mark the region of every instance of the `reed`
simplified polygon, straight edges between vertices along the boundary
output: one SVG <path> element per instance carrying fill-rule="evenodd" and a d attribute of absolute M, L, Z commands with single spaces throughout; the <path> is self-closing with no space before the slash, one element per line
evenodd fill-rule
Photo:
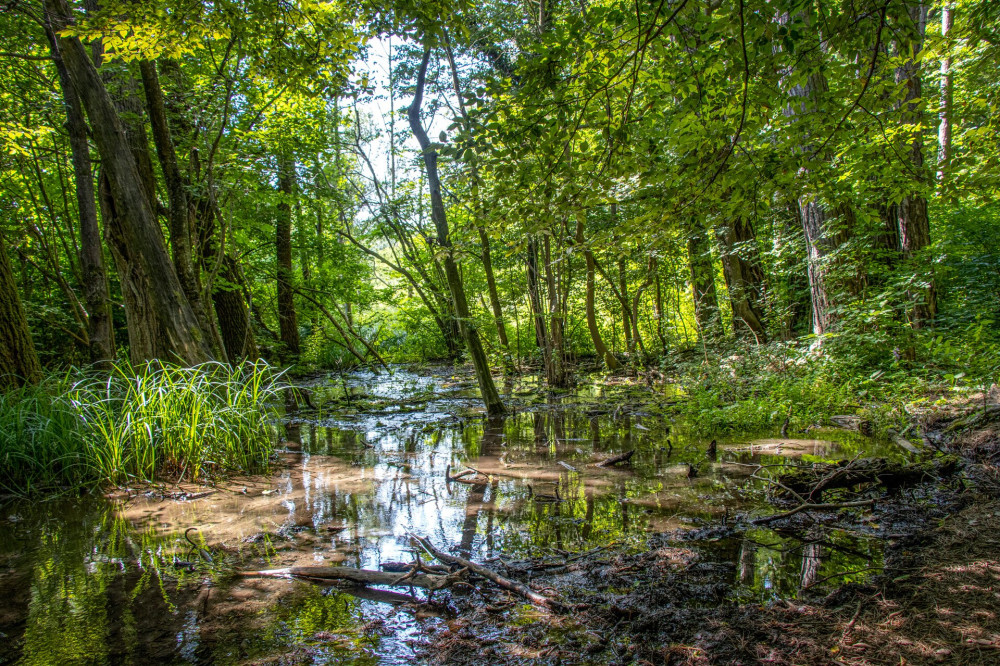
<path fill-rule="evenodd" d="M 264 361 L 234 367 L 216 362 L 185 368 L 156 362 L 137 366 L 123 363 L 100 375 L 77 372 L 50 379 L 39 386 L 0 397 L 0 485 L 7 493 L 25 494 L 98 485 L 117 485 L 158 480 L 194 480 L 228 473 L 257 473 L 267 471 L 275 439 L 273 423 L 277 401 L 277 375 Z"/>

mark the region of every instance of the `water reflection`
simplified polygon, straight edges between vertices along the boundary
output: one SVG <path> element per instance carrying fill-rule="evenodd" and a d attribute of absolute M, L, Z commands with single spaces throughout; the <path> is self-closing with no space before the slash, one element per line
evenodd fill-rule
<path fill-rule="evenodd" d="M 500 420 L 456 415 L 473 402 L 470 382 L 399 374 L 393 377 L 356 375 L 342 382 L 352 394 L 350 408 L 283 425 L 282 464 L 273 476 L 221 483 L 216 493 L 186 503 L 141 496 L 120 505 L 94 501 L 5 507 L 0 522 L 0 633 L 0 661 L 122 663 L 239 663 L 248 659 L 294 654 L 317 663 L 405 663 L 413 657 L 406 640 L 420 628 L 417 620 L 383 602 L 405 603 L 405 596 L 367 594 L 365 598 L 288 581 L 233 578 L 222 568 L 193 567 L 181 534 L 193 525 L 222 556 L 267 567 L 340 563 L 365 568 L 411 558 L 409 534 L 427 536 L 442 547 L 471 558 L 539 556 L 555 550 L 583 550 L 615 542 L 641 545 L 647 532 L 691 527 L 759 506 L 764 490 L 749 475 L 753 463 L 773 463 L 787 456 L 843 457 L 857 452 L 859 441 L 797 440 L 719 441 L 718 454 L 710 457 L 708 443 L 656 414 L 609 414 L 582 399 L 595 388 Z M 846 535 L 791 536 L 754 528 L 738 540 L 714 544 L 719 557 L 734 563 L 741 596 L 758 601 L 791 596 L 836 574 L 878 561 L 877 545 Z M 339 378 L 330 387 L 313 386 L 313 400 L 322 406 L 345 392 Z M 601 459 L 635 449 L 630 465 L 622 469 L 595 467 Z M 445 470 L 479 469 L 476 484 L 448 483 Z M 407 391 L 414 409 L 375 403 Z M 688 464 L 700 469 L 697 478 L 688 478 Z M 363 399 L 370 411 L 355 412 Z"/>

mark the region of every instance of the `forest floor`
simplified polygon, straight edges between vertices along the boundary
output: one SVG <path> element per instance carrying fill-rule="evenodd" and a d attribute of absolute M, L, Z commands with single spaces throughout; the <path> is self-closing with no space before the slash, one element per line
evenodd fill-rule
<path fill-rule="evenodd" d="M 994 421 L 954 435 L 947 447 L 963 457 L 964 466 L 956 482 L 922 484 L 879 502 L 862 517 L 858 512 L 801 513 L 783 521 L 778 529 L 805 534 L 818 525 L 835 523 L 839 529 L 874 530 L 885 541 L 884 564 L 877 575 L 814 597 L 806 589 L 795 599 L 764 604 L 741 601 L 735 592 L 732 562 L 715 562 L 704 544 L 732 535 L 740 523 L 651 536 L 646 552 L 635 554 L 604 552 L 579 559 L 554 573 L 529 569 L 533 589 L 556 595 L 576 610 L 563 615 L 528 609 L 515 601 L 491 604 L 455 596 L 458 615 L 440 627 L 425 647 L 423 656 L 438 663 L 467 664 L 576 663 L 643 664 L 1000 664 L 1000 467 L 1000 414 L 993 408 Z M 944 430 L 947 418 L 925 426 Z"/>

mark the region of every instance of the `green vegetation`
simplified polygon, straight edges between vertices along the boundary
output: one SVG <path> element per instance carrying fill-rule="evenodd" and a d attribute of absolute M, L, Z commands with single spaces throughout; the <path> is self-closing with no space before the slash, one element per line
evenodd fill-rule
<path fill-rule="evenodd" d="M 0 383 L 8 391 L 74 365 L 104 368 L 115 358 L 188 366 L 261 360 L 306 371 L 428 360 L 471 361 L 488 412 L 506 411 L 490 373 L 539 372 L 549 390 L 568 389 L 586 367 L 635 374 L 658 368 L 692 398 L 684 407 L 706 432 L 808 425 L 835 412 L 865 412 L 878 429 L 900 422 L 909 403 L 981 394 L 984 404 L 1000 377 L 1000 206 L 998 202 L 998 4 L 985 1 L 703 0 L 483 3 L 346 0 L 263 3 L 245 0 L 85 4 L 80 0 L 25 0 L 10 7 L 0 29 Z M 181 400 L 158 406 L 122 398 L 127 389 L 113 371 L 114 399 L 101 393 L 99 381 L 9 394 L 4 402 L 11 433 L 51 422 L 54 445 L 37 455 L 70 470 L 64 398 L 78 391 L 81 412 L 104 437 L 88 460 L 115 482 L 162 473 L 194 475 L 220 467 L 249 467 L 259 455 L 238 453 L 223 442 L 256 425 L 226 424 L 205 431 L 202 455 L 189 448 L 213 408 Z M 146 411 L 185 416 L 169 426 Z M 141 445 L 133 421 L 151 424 Z M 153 396 L 166 378 L 135 390 Z M 27 444 L 18 442 L 9 458 L 24 458 Z"/>
<path fill-rule="evenodd" d="M 69 373 L 0 396 L 0 487 L 4 492 L 24 495 L 110 484 L 121 485 L 162 480 L 194 480 L 226 473 L 254 473 L 267 471 L 274 441 L 273 421 L 277 390 L 273 371 L 261 362 L 234 368 L 213 362 L 191 368 L 154 364 L 133 367 L 127 364 L 113 366 L 109 375 Z"/>

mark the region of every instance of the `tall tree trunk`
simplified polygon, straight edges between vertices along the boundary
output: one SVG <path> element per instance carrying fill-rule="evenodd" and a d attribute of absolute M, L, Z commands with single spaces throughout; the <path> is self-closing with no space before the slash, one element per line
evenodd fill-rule
<path fill-rule="evenodd" d="M 74 182 L 80 226 L 80 251 L 81 279 L 87 311 L 87 319 L 90 361 L 96 365 L 101 365 L 114 358 L 115 346 L 108 281 L 105 267 L 98 221 L 90 149 L 87 136 L 88 130 L 79 98 L 72 84 L 64 63 L 58 57 L 55 62 L 66 109 L 68 130 L 74 174 Z M 54 57 L 58 52 L 55 34 L 48 25 L 46 31 Z"/>
<path fill-rule="evenodd" d="M 469 166 L 471 174 L 471 185 L 473 202 L 476 208 L 476 227 L 480 240 L 484 270 L 487 282 L 490 302 L 500 343 L 505 353 L 505 366 L 510 364 L 510 353 L 508 339 L 501 305 L 498 294 L 492 260 L 491 241 L 483 226 L 479 221 L 482 208 L 479 193 L 480 177 L 476 166 L 473 161 Z M 443 32 L 444 44 L 451 71 L 453 85 L 462 118 L 467 130 L 471 128 L 471 122 L 464 102 L 460 83 L 452 49 L 446 32 Z"/>
<path fill-rule="evenodd" d="M 293 158 L 282 154 L 278 159 L 278 189 L 282 199 L 277 205 L 276 230 L 277 277 L 277 308 L 281 340 L 288 355 L 297 356 L 300 352 L 300 343 L 297 316 L 294 299 L 291 230 L 292 224 L 292 203 L 296 190 L 295 167 Z"/>
<path fill-rule="evenodd" d="M 906 94 L 900 108 L 902 124 L 908 128 L 909 139 L 909 171 L 921 179 L 930 177 L 924 164 L 922 144 L 923 113 L 919 104 L 910 102 L 922 98 L 922 87 L 917 56 L 922 49 L 926 26 L 927 6 L 921 2 L 905 5 L 905 12 L 900 18 L 896 51 L 902 55 L 914 54 L 895 73 L 896 83 L 906 85 Z M 920 193 L 912 192 L 903 197 L 897 208 L 900 244 L 904 258 L 914 271 L 919 270 L 916 261 L 924 249 L 931 245 L 927 199 Z M 911 324 L 914 329 L 932 325 L 936 310 L 936 292 L 932 275 L 929 275 L 926 288 L 912 290 L 909 295 L 913 304 L 911 310 Z M 914 183 L 915 190 L 920 183 Z"/>
<path fill-rule="evenodd" d="M 460 329 L 472 359 L 483 400 L 489 415 L 498 415 L 506 412 L 492 378 L 488 361 L 476 328 L 472 320 L 458 266 L 453 256 L 445 207 L 443 202 L 437 168 L 437 154 L 421 124 L 420 111 L 427 70 L 431 53 L 429 48 L 425 48 L 423 58 L 418 72 L 414 99 L 407 112 L 409 124 L 421 147 L 431 199 L 431 211 L 437 234 L 437 242 L 444 252 L 444 263 L 447 280 L 453 299 Z"/>
<path fill-rule="evenodd" d="M 41 370 L 29 330 L 5 243 L 0 235 L 0 392 L 4 392 L 29 384 L 34 384 L 41 380 Z"/>
<path fill-rule="evenodd" d="M 585 304 L 587 325 L 598 358 L 603 360 L 608 370 L 614 371 L 621 366 L 604 344 L 597 321 L 595 303 L 595 261 L 592 251 L 585 245 L 584 234 L 584 224 L 586 213 L 582 211 L 578 213 L 576 232 L 576 242 L 577 246 L 584 249 L 586 264 L 586 300 Z"/>
<path fill-rule="evenodd" d="M 565 364 L 566 362 L 564 344 L 562 310 L 552 258 L 550 236 L 546 234 L 543 241 L 546 283 L 548 300 L 549 328 L 550 329 L 548 357 L 550 366 L 547 370 L 548 384 L 553 387 L 566 387 L 568 380 Z"/>
<path fill-rule="evenodd" d="M 940 71 L 940 92 L 941 98 L 939 116 L 937 180 L 944 183 L 947 179 L 951 158 L 953 89 L 952 82 L 951 68 L 952 64 L 951 47 L 948 43 L 948 36 L 951 30 L 953 22 L 954 6 L 946 2 L 942 9 L 941 23 L 942 22 L 941 32 L 945 45 L 946 52 L 941 62 Z"/>
<path fill-rule="evenodd" d="M 154 315 L 165 338 L 164 345 L 168 351 L 166 358 L 191 364 L 210 360 L 211 354 L 207 341 L 184 293 L 164 244 L 150 199 L 151 195 L 142 182 L 138 166 L 128 144 L 124 127 L 100 76 L 78 38 L 62 36 L 58 40 L 59 56 L 63 59 L 72 82 L 90 119 L 95 141 L 102 159 L 102 165 L 123 223 L 123 237 L 130 254 L 147 275 L 156 279 L 147 283 Z M 58 35 L 71 22 L 69 9 L 64 0 L 45 0 L 45 9 L 49 13 L 54 32 Z"/>
<path fill-rule="evenodd" d="M 170 245 L 175 269 L 184 292 L 203 330 L 207 333 L 211 328 L 207 313 L 202 303 L 201 286 L 194 259 L 193 209 L 188 193 L 189 184 L 182 175 L 178 163 L 174 142 L 167 119 L 165 102 L 155 63 L 144 59 L 139 64 L 154 143 L 166 186 L 168 198 L 168 218 L 170 234 Z"/>
<path fill-rule="evenodd" d="M 696 320 L 701 338 L 709 340 L 721 338 L 724 332 L 722 326 L 715 283 L 715 271 L 712 260 L 707 234 L 701 221 L 693 217 L 689 227 L 687 241 L 688 258 Z"/>
<path fill-rule="evenodd" d="M 748 338 L 752 336 L 759 343 L 767 342 L 766 328 L 764 324 L 763 293 L 764 274 L 760 263 L 753 226 L 743 216 L 734 217 L 721 231 L 719 235 L 723 247 L 722 262 L 733 318 L 733 329 L 735 336 Z"/>

